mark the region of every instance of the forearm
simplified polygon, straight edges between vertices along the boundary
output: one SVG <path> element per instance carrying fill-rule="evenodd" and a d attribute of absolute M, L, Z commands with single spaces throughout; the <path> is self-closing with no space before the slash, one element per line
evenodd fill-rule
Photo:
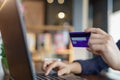
<path fill-rule="evenodd" d="M 103 52 L 101 55 L 105 62 L 112 68 L 116 70 L 120 70 L 120 40 L 117 42 L 117 46 L 114 42 L 111 42 L 112 44 L 108 46 L 110 47 L 106 47 L 106 50 L 105 48 L 106 52 Z"/>
<path fill-rule="evenodd" d="M 120 70 L 120 56 L 119 58 L 120 54 L 120 51 L 117 52 L 119 53 L 110 54 L 106 54 L 102 55 L 102 56 L 104 60 L 104 62 L 105 60 L 107 64 L 112 68 L 116 70 Z"/>

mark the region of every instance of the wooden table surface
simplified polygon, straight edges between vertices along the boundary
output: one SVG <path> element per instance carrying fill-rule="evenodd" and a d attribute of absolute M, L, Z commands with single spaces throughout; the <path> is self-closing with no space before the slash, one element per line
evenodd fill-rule
<path fill-rule="evenodd" d="M 85 80 L 113 80 L 103 75 L 77 75 L 83 78 L 85 78 Z M 39 73 L 41 70 L 41 66 L 40 68 L 41 63 L 39 62 L 35 62 L 35 68 L 37 73 Z M 4 75 L 4 80 L 10 80 L 8 78 L 9 76 L 7 74 L 5 77 Z"/>
<path fill-rule="evenodd" d="M 81 75 L 79 76 L 86 79 L 84 80 L 113 80 L 105 76 L 99 75 Z M 7 74 L 5 77 L 4 75 L 4 80 L 9 80 L 9 76 Z"/>

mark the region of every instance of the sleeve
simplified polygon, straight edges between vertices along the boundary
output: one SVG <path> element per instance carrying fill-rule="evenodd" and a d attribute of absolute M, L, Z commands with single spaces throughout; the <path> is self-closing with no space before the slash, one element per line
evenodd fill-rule
<path fill-rule="evenodd" d="M 85 60 L 77 60 L 73 62 L 77 62 L 80 63 L 82 68 L 82 72 L 79 74 L 99 74 L 103 69 L 107 69 L 109 67 L 103 60 L 100 56 L 96 56 L 98 57 L 94 57 L 93 59 Z"/>
<path fill-rule="evenodd" d="M 120 40 L 116 43 L 118 47 L 120 50 Z"/>

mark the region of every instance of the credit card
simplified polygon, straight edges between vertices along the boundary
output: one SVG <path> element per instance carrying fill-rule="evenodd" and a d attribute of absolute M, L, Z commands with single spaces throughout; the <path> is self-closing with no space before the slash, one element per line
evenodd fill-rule
<path fill-rule="evenodd" d="M 70 32 L 69 35 L 70 33 L 70 37 L 73 47 L 89 47 L 88 44 L 89 38 L 91 33 L 89 32 Z"/>

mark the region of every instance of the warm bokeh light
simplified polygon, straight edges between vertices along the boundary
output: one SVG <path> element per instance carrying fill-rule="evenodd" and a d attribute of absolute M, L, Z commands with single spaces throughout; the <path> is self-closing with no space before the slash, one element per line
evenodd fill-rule
<path fill-rule="evenodd" d="M 59 12 L 58 14 L 58 18 L 61 19 L 65 18 L 65 13 L 63 12 Z"/>
<path fill-rule="evenodd" d="M 55 1 L 53 0 L 47 0 L 48 3 L 53 3 Z"/>
<path fill-rule="evenodd" d="M 59 5 L 60 4 L 63 4 L 64 2 L 64 0 L 58 0 Z"/>

